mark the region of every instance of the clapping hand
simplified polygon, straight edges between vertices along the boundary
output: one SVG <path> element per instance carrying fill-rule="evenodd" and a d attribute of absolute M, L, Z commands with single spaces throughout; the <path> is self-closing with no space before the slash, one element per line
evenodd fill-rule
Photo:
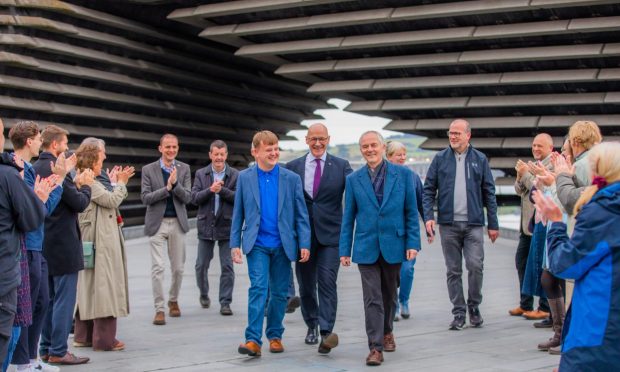
<path fill-rule="evenodd" d="M 517 173 L 517 179 L 519 179 L 525 175 L 529 170 L 528 164 L 523 161 L 520 159 L 519 159 L 516 164 L 515 169 Z"/>
<path fill-rule="evenodd" d="M 115 184 L 117 183 L 117 174 L 121 169 L 121 167 L 117 165 L 112 168 L 112 170 L 106 169 L 106 173 L 110 181 L 110 183 Z"/>
<path fill-rule="evenodd" d="M 73 154 L 67 158 L 64 152 L 57 157 L 56 162 L 50 162 L 52 173 L 58 175 L 62 180 L 69 173 L 74 169 L 77 163 L 77 158 L 75 154 Z"/>
<path fill-rule="evenodd" d="M 50 194 L 58 185 L 57 175 L 53 175 L 49 177 L 42 179 L 37 174 L 35 181 L 34 187 L 34 191 L 38 198 L 44 203 L 46 203 L 48 199 Z"/>
<path fill-rule="evenodd" d="M 173 169 L 169 176 L 167 185 L 166 187 L 168 191 L 171 191 L 177 181 L 177 168 L 175 167 L 173 167 Z"/>
<path fill-rule="evenodd" d="M 127 184 L 129 179 L 135 175 L 135 169 L 134 167 L 126 166 L 122 168 L 118 166 L 114 168 L 118 168 L 118 169 L 116 173 L 117 182 L 120 184 L 126 185 Z"/>
<path fill-rule="evenodd" d="M 91 169 L 84 169 L 82 172 L 78 171 L 77 173 L 74 181 L 77 187 L 80 188 L 85 185 L 90 186 L 94 183 L 95 178 L 94 173 Z"/>
<path fill-rule="evenodd" d="M 547 221 L 556 222 L 561 222 L 563 214 L 559 207 L 555 203 L 551 198 L 546 196 L 545 196 L 541 191 L 537 190 L 533 192 L 534 206 L 535 206 L 537 219 L 541 220 L 536 222 L 541 222 L 546 226 Z"/>
<path fill-rule="evenodd" d="M 223 180 L 218 180 L 220 181 L 214 181 L 212 185 L 210 187 L 210 191 L 217 194 L 218 193 L 220 192 L 224 183 Z"/>
<path fill-rule="evenodd" d="M 527 164 L 530 174 L 531 172 L 534 176 L 543 175 L 544 175 L 546 169 L 544 165 L 539 161 L 535 162 L 529 161 Z"/>
<path fill-rule="evenodd" d="M 554 167 L 554 172 L 556 177 L 562 173 L 566 173 L 572 176 L 575 172 L 575 166 L 570 164 L 570 155 L 567 160 L 564 156 L 559 155 L 557 156 L 553 156 L 551 160 Z"/>

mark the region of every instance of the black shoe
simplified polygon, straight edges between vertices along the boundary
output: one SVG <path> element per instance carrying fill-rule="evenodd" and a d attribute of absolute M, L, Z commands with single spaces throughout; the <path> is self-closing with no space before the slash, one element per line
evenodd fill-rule
<path fill-rule="evenodd" d="M 533 323 L 533 326 L 536 328 L 552 328 L 552 320 L 548 318 L 543 320 L 542 321 Z"/>
<path fill-rule="evenodd" d="M 338 346 L 339 340 L 338 335 L 335 333 L 328 333 L 330 334 L 321 335 L 321 343 L 319 344 L 318 351 L 321 354 L 326 354 L 330 353 L 331 349 L 336 348 L 334 347 Z"/>
<path fill-rule="evenodd" d="M 450 330 L 462 330 L 465 326 L 465 315 L 456 315 L 450 325 Z"/>
<path fill-rule="evenodd" d="M 470 324 L 473 328 L 477 328 L 481 327 L 483 323 L 483 319 L 478 308 L 479 307 L 469 307 L 469 318 Z"/>
<path fill-rule="evenodd" d="M 309 328 L 305 339 L 305 343 L 310 345 L 314 345 L 318 343 L 318 329 L 316 328 Z"/>
<path fill-rule="evenodd" d="M 301 303 L 300 297 L 298 296 L 294 296 L 289 299 L 287 304 L 286 313 L 294 313 L 296 309 L 296 308 L 300 307 Z"/>
<path fill-rule="evenodd" d="M 200 305 L 201 303 L 202 308 L 209 308 L 211 303 L 210 298 L 207 296 L 205 296 L 201 295 L 199 299 Z"/>
<path fill-rule="evenodd" d="M 220 313 L 221 315 L 228 316 L 233 315 L 233 313 L 231 309 L 229 304 L 224 304 L 222 305 L 221 306 Z"/>

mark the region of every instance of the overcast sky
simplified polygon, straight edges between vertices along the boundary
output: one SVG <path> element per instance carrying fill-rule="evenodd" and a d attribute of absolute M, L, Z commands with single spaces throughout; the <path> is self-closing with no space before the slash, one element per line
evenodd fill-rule
<path fill-rule="evenodd" d="M 391 120 L 383 118 L 366 116 L 340 110 L 350 102 L 337 99 L 330 99 L 329 103 L 334 104 L 341 109 L 326 109 L 316 110 L 314 114 L 324 117 L 324 120 L 307 120 L 300 123 L 306 126 L 320 122 L 325 124 L 329 131 L 330 137 L 330 145 L 346 144 L 357 143 L 361 134 L 366 131 L 371 130 L 377 130 L 385 137 L 400 133 L 381 129 Z M 299 141 L 280 141 L 281 148 L 298 150 L 307 148 L 305 141 L 306 130 L 292 131 L 287 134 L 297 137 Z"/>

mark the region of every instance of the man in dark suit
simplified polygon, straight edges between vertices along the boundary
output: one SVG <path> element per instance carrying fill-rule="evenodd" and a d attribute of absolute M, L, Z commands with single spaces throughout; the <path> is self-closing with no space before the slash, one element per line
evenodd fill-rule
<path fill-rule="evenodd" d="M 181 286 L 184 269 L 185 257 L 185 235 L 189 229 L 186 206 L 191 200 L 191 178 L 189 165 L 176 160 L 179 149 L 178 138 L 172 134 L 165 134 L 161 137 L 158 149 L 162 156 L 154 162 L 144 166 L 141 173 L 141 200 L 147 206 L 144 229 L 151 246 L 151 258 L 152 264 L 151 275 L 155 309 L 156 313 L 153 321 L 155 325 L 165 325 L 163 281 L 165 253 L 169 258 L 172 277 L 168 305 L 170 317 L 181 317 L 181 312 L 177 301 Z"/>
<path fill-rule="evenodd" d="M 242 264 L 242 252 L 246 255 L 251 286 L 248 293 L 248 325 L 245 332 L 245 342 L 238 347 L 239 353 L 251 356 L 261 356 L 261 351 L 265 303 L 270 289 L 265 334 L 269 340 L 269 350 L 273 353 L 283 352 L 284 348 L 281 341 L 284 330 L 283 322 L 286 306 L 286 299 L 292 262 L 300 258 L 300 262 L 309 261 L 310 229 L 306 206 L 304 202 L 302 182 L 298 175 L 278 165 L 279 156 L 278 137 L 270 131 L 262 131 L 255 134 L 252 143 L 252 154 L 256 161 L 256 165 L 240 172 L 238 178 L 231 229 L 230 242 L 233 263 Z"/>
<path fill-rule="evenodd" d="M 78 222 L 78 213 L 83 212 L 90 203 L 91 191 L 90 187 L 94 180 L 94 174 L 90 171 L 86 171 L 76 176 L 75 183 L 67 176 L 62 184 L 63 192 L 60 202 L 51 215 L 46 218 L 45 222 L 43 246 L 43 255 L 48 265 L 50 301 L 45 322 L 43 326 L 39 350 L 42 360 L 55 364 L 83 364 L 90 360 L 86 357 L 78 357 L 67 351 L 67 341 L 71 328 L 76 300 L 78 272 L 84 269 L 81 235 Z M 67 131 L 54 125 L 48 125 L 41 134 L 43 152 L 33 166 L 35 173 L 42 178 L 50 176 L 54 171 L 51 167 L 51 163 L 55 163 L 60 154 L 67 151 Z"/>
<path fill-rule="evenodd" d="M 216 241 L 219 249 L 220 268 L 221 266 L 219 293 L 220 311 L 221 315 L 232 315 L 231 304 L 234 282 L 234 271 L 229 246 L 230 232 L 237 179 L 239 172 L 226 163 L 228 153 L 226 142 L 219 140 L 211 142 L 209 154 L 211 164 L 197 171 L 195 177 L 191 195 L 192 203 L 199 207 L 197 218 L 197 226 L 199 242 L 195 268 L 197 285 L 200 291 L 200 296 L 199 300 L 203 308 L 209 308 L 211 302 L 209 296 L 208 268 L 214 255 L 214 248 Z"/>
<path fill-rule="evenodd" d="M 306 142 L 309 147 L 309 153 L 288 163 L 286 167 L 299 175 L 303 183 L 305 200 L 310 220 L 311 230 L 311 253 L 309 262 L 296 264 L 296 273 L 298 278 L 302 315 L 308 328 L 305 344 L 318 344 L 318 327 L 322 338 L 319 353 L 327 353 L 338 344 L 338 335 L 332 332 L 336 317 L 337 303 L 337 278 L 339 266 L 339 254 L 338 247 L 342 214 L 342 201 L 346 178 L 352 171 L 348 161 L 326 153 L 330 138 L 325 125 L 318 123 L 309 127 L 306 137 Z"/>
<path fill-rule="evenodd" d="M 361 276 L 364 302 L 366 330 L 370 352 L 366 360 L 366 365 L 380 365 L 383 361 L 383 351 L 391 352 L 397 349 L 392 331 L 401 264 L 405 260 L 413 260 L 421 248 L 415 188 L 410 172 L 407 168 L 392 164 L 383 158 L 386 148 L 384 139 L 378 132 L 370 131 L 362 135 L 359 142 L 361 152 L 368 164 L 346 177 L 345 203 L 339 247 L 342 266 L 350 266 L 351 261 L 357 263 Z"/>

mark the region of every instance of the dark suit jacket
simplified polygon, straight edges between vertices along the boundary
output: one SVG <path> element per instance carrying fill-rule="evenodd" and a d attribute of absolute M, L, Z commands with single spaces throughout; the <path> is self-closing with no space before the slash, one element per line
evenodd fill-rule
<path fill-rule="evenodd" d="M 63 189 L 61 200 L 52 213 L 46 218 L 43 245 L 43 254 L 48 263 L 49 275 L 56 276 L 76 273 L 83 269 L 83 253 L 81 241 L 81 235 L 78 222 L 78 214 L 86 209 L 90 203 L 91 191 L 90 186 L 83 186 L 78 190 L 68 174 L 62 185 Z M 50 163 L 56 159 L 50 152 L 42 152 L 37 161 L 32 165 L 36 173 L 42 178 L 52 175 Z"/>
<path fill-rule="evenodd" d="M 219 193 L 220 203 L 217 214 L 214 216 L 215 202 L 215 194 L 209 190 L 214 181 L 212 165 L 208 166 L 198 170 L 195 176 L 191 194 L 191 199 L 192 203 L 198 206 L 197 221 L 198 238 L 206 240 L 228 240 L 230 237 L 230 231 L 237 180 L 239 171 L 226 164 L 224 180 L 224 185 Z"/>
<path fill-rule="evenodd" d="M 312 228 L 320 245 L 333 246 L 337 246 L 339 242 L 342 214 L 343 195 L 345 188 L 345 182 L 346 176 L 350 174 L 352 170 L 348 161 L 338 157 L 333 156 L 328 153 L 326 158 L 319 188 L 316 198 L 313 200 L 311 195 L 304 191 L 304 196 Z M 287 163 L 286 168 L 298 174 L 304 184 L 306 155 Z"/>
<path fill-rule="evenodd" d="M 144 232 L 148 236 L 152 236 L 156 234 L 163 220 L 168 196 L 172 194 L 175 209 L 178 221 L 183 231 L 185 232 L 189 231 L 189 224 L 187 215 L 186 204 L 191 201 L 191 178 L 189 165 L 181 162 L 177 160 L 177 182 L 170 192 L 166 188 L 159 161 L 159 159 L 154 162 L 144 166 L 141 173 L 141 200 L 147 207 L 145 218 Z"/>

